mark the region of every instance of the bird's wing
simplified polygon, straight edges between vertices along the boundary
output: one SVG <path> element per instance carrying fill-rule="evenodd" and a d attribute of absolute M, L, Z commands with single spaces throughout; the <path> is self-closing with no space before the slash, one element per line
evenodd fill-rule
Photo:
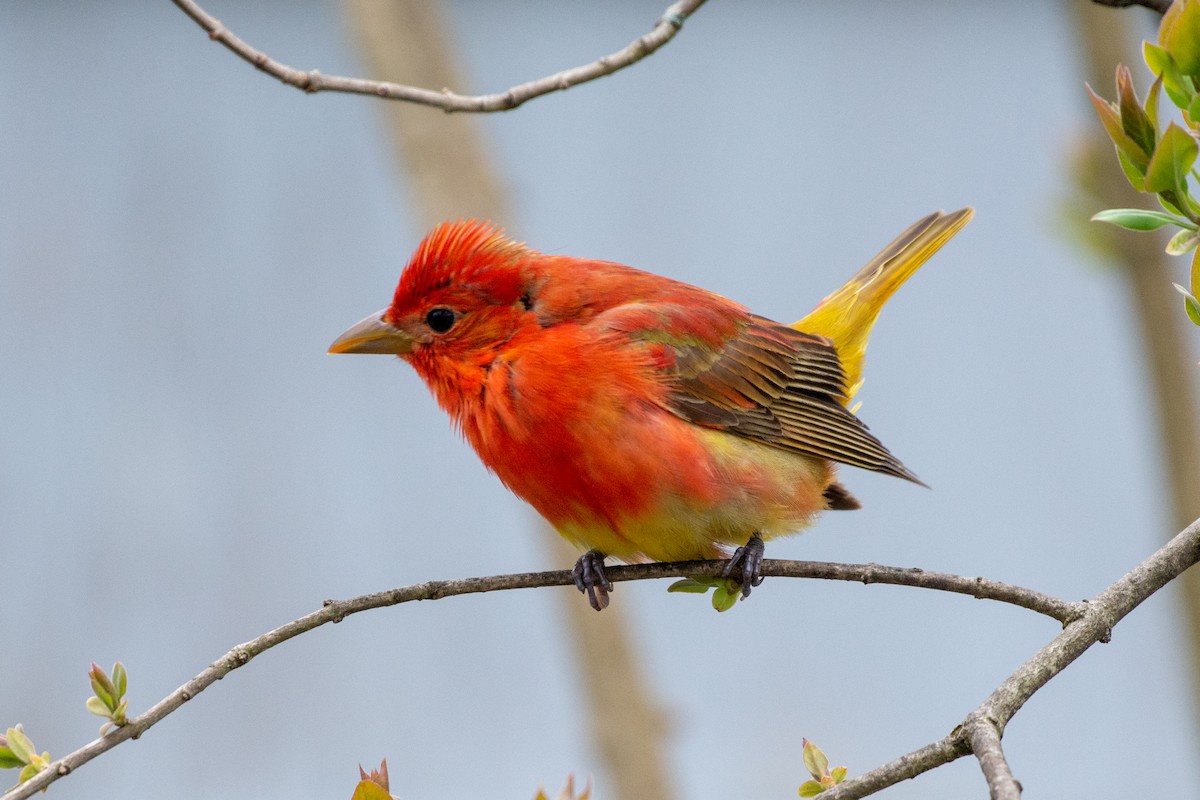
<path fill-rule="evenodd" d="M 831 341 L 745 312 L 735 305 L 732 309 L 701 309 L 688 305 L 644 303 L 624 314 L 615 309 L 607 314 L 607 322 L 639 343 L 655 348 L 669 385 L 668 407 L 675 414 L 695 424 L 718 429 L 795 452 L 921 482 L 842 404 L 847 391 L 843 369 Z"/>

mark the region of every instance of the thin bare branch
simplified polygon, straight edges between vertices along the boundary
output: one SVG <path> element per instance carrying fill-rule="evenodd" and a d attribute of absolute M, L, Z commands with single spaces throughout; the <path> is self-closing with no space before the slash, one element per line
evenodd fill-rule
<path fill-rule="evenodd" d="M 687 18 L 703 4 L 706 0 L 679 0 L 668 7 L 650 32 L 634 40 L 622 50 L 603 56 L 592 62 L 515 86 L 501 93 L 482 95 L 460 95 L 446 88 L 439 91 L 390 82 L 340 76 L 326 76 L 315 70 L 299 70 L 272 58 L 244 41 L 192 0 L 171 1 L 206 31 L 211 39 L 220 43 L 244 60 L 286 84 L 310 93 L 329 91 L 370 95 L 440 108 L 448 112 L 490 112 L 511 110 L 536 97 L 562 90 L 609 75 L 634 64 L 653 53 L 674 38 Z"/>
<path fill-rule="evenodd" d="M 570 571 L 563 570 L 427 582 L 339 601 L 329 600 L 318 610 L 235 647 L 145 712 L 130 719 L 128 723 L 51 764 L 46 770 L 3 796 L 0 800 L 22 800 L 128 739 L 136 738 L 221 678 L 250 661 L 254 657 L 302 633 L 363 611 L 419 600 L 433 600 L 451 596 L 515 589 L 575 585 Z M 1064 624 L 1084 614 L 1084 607 L 1019 587 L 983 579 L 872 564 L 844 564 L 767 559 L 763 564 L 764 576 L 826 579 L 900 585 L 954 592 L 1009 603 L 1050 616 Z M 605 571 L 613 582 L 687 576 L 717 576 L 728 562 L 719 560 L 613 566 Z"/>
<path fill-rule="evenodd" d="M 851 800 L 864 797 L 972 752 L 972 745 L 989 746 L 990 735 L 976 728 L 980 719 L 994 728 L 998 740 L 1007 723 L 1032 695 L 1094 644 L 1109 641 L 1113 627 L 1142 602 L 1200 560 L 1200 519 L 1197 519 L 1154 554 L 1088 602 L 1082 616 L 1067 625 L 1064 631 L 1019 667 L 946 738 L 912 752 L 822 793 L 822 800 Z M 1009 797 L 1013 795 L 994 794 L 1006 785 L 1019 786 L 1006 763 L 991 772 L 992 765 L 982 764 L 995 797 Z M 1003 753 L 997 747 L 988 757 L 1004 761 Z M 993 775 L 1002 783 L 992 784 Z M 968 731 L 975 728 L 975 740 Z"/>

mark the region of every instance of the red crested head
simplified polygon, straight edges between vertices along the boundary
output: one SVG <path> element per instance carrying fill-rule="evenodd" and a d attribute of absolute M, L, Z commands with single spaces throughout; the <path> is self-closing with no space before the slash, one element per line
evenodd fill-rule
<path fill-rule="evenodd" d="M 391 304 L 380 318 L 389 339 L 401 343 L 392 350 L 413 365 L 433 390 L 442 405 L 457 419 L 462 397 L 470 395 L 471 387 L 483 379 L 486 369 L 522 326 L 533 324 L 528 313 L 530 288 L 539 254 L 504 236 L 501 230 L 489 223 L 471 220 L 444 223 L 436 227 L 417 248 L 402 273 Z"/>
<path fill-rule="evenodd" d="M 473 220 L 460 220 L 440 224 L 424 238 L 412 256 L 399 281 L 389 314 L 398 317 L 412 312 L 421 306 L 458 297 L 474 296 L 478 301 L 506 305 L 518 300 L 523 290 L 518 261 L 532 254 L 523 244 L 507 238 L 500 229 L 490 223 Z"/>

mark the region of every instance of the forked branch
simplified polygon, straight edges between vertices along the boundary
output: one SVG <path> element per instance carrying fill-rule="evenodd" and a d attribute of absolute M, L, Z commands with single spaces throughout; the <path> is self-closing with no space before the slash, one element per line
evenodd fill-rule
<path fill-rule="evenodd" d="M 1007 800 L 1019 798 L 1021 790 L 1000 748 L 1000 738 L 1007 723 L 1033 694 L 1097 642 L 1108 642 L 1114 626 L 1142 602 L 1200 560 L 1200 522 L 1198 518 L 1153 555 L 1085 604 L 1084 613 L 1016 670 L 948 736 L 822 793 L 822 800 L 849 800 L 866 796 L 973 752 L 980 761 L 993 798 Z"/>

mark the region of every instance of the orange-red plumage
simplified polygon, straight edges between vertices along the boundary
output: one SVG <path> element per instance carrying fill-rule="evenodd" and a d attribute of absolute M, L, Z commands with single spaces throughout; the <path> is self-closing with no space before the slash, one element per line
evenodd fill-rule
<path fill-rule="evenodd" d="M 971 217 L 966 210 L 921 220 L 813 313 L 809 333 L 756 316 L 740 305 L 705 290 L 618 264 L 537 253 L 479 222 L 443 223 L 422 242 L 403 273 L 390 306 L 346 332 L 331 352 L 393 352 L 411 363 L 490 470 L 543 515 L 561 534 L 581 546 L 629 561 L 720 557 L 752 535 L 768 538 L 797 531 L 822 509 L 858 507 L 852 496 L 835 481 L 835 461 L 917 480 L 844 406 L 860 382 L 858 371 L 869 328 L 887 295 Z M 838 335 L 854 347 L 839 351 Z"/>

